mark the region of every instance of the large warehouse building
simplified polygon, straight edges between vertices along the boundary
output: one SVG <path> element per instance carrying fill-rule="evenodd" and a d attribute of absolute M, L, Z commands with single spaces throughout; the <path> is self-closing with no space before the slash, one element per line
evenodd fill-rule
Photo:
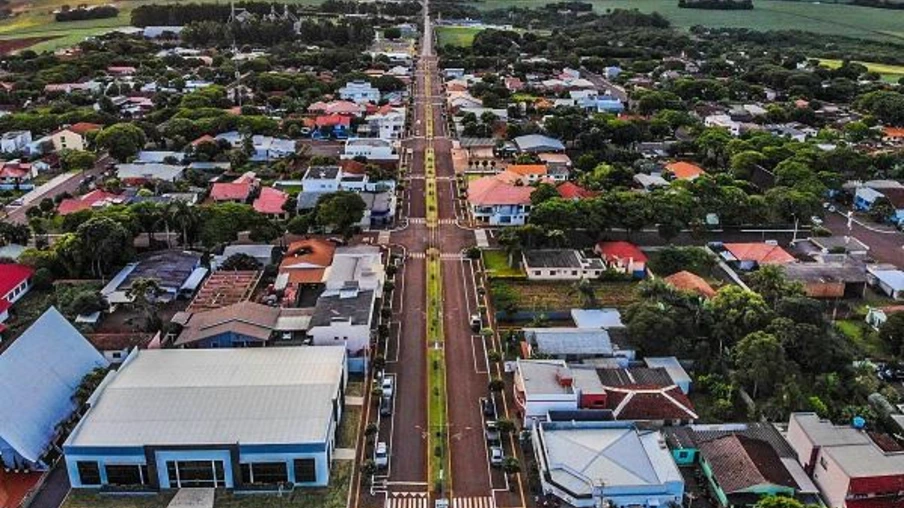
<path fill-rule="evenodd" d="M 342 410 L 347 379 L 345 348 L 340 346 L 193 350 L 141 350 L 126 360 L 114 377 L 107 379 L 92 397 L 92 406 L 63 446 L 71 483 L 74 488 L 125 487 L 145 486 L 162 489 L 189 487 L 254 488 L 291 484 L 302 486 L 326 486 L 329 479 L 329 467 Z"/>

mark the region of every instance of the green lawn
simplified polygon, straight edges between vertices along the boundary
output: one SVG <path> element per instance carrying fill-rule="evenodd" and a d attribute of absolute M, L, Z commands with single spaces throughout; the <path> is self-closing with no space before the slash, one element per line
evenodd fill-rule
<path fill-rule="evenodd" d="M 508 263 L 508 256 L 504 251 L 498 250 L 484 250 L 482 253 L 487 272 L 490 277 L 501 278 L 521 278 L 525 277 L 524 271 L 519 268 L 512 268 Z"/>
<path fill-rule="evenodd" d="M 862 356 L 873 359 L 885 359 L 890 356 L 882 343 L 879 339 L 878 334 L 862 320 L 839 320 L 834 323 L 837 329 L 845 336 L 849 339 L 852 344 Z"/>
<path fill-rule="evenodd" d="M 62 508 L 165 508 L 168 504 L 175 493 L 174 491 L 152 495 L 132 496 L 112 496 L 80 491 L 71 491 L 69 495 L 62 506 Z"/>
<path fill-rule="evenodd" d="M 476 35 L 482 28 L 475 27 L 453 26 L 438 26 L 436 29 L 437 40 L 440 47 L 448 45 L 467 47 L 471 46 Z"/>
<path fill-rule="evenodd" d="M 745 11 L 680 9 L 676 0 L 589 0 L 599 13 L 609 9 L 637 9 L 643 12 L 658 12 L 666 17 L 676 26 L 686 28 L 696 25 L 719 27 L 749 28 L 756 30 L 801 30 L 827 34 L 885 40 L 904 40 L 904 10 L 879 9 L 840 4 L 767 0 L 755 0 L 753 10 Z M 491 9 L 508 6 L 531 7 L 549 3 L 545 0 L 489 0 L 475 5 L 483 9 Z"/>
<path fill-rule="evenodd" d="M 427 271 L 427 330 L 428 364 L 428 391 L 429 395 L 428 416 L 428 424 L 431 429 L 428 439 L 428 450 L 430 450 L 429 478 L 432 485 L 436 485 L 442 477 L 447 482 L 451 472 L 448 466 L 448 458 L 445 427 L 447 422 L 445 358 L 443 348 L 444 336 L 443 329 L 442 278 L 441 261 L 435 249 L 428 252 Z"/>
<path fill-rule="evenodd" d="M 355 448 L 356 446 L 358 429 L 363 410 L 361 406 L 346 406 L 341 420 L 336 445 L 337 448 Z"/>

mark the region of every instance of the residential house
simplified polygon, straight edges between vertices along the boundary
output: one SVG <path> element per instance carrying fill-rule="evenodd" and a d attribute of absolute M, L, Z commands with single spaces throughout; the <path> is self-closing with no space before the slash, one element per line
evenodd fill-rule
<path fill-rule="evenodd" d="M 355 80 L 348 83 L 337 91 L 341 99 L 351 101 L 360 104 L 369 102 L 376 103 L 380 101 L 380 91 L 368 82 L 363 80 Z"/>
<path fill-rule="evenodd" d="M 82 210 L 102 208 L 111 204 L 120 204 L 125 203 L 126 199 L 124 196 L 107 192 L 100 189 L 95 189 L 81 196 L 63 199 L 59 204 L 57 209 L 57 213 L 62 216 L 68 215 Z"/>
<path fill-rule="evenodd" d="M 251 298 L 260 281 L 263 272 L 259 270 L 216 270 L 206 278 L 185 311 L 190 312 L 199 312 L 221 308 L 247 301 Z M 256 249 L 249 252 L 259 261 L 263 254 Z M 218 263 L 223 259 L 218 257 L 211 266 Z M 269 304 L 278 302 L 265 300 Z M 260 246 L 247 246 L 251 247 L 262 247 Z M 270 263 L 261 265 L 265 266 Z"/>
<path fill-rule="evenodd" d="M 146 349 L 155 336 L 149 333 L 93 333 L 87 335 L 86 338 L 91 345 L 99 352 L 110 365 L 116 366 L 122 364 L 131 352 L 136 349 Z M 94 320 L 94 315 L 87 316 L 79 316 L 75 319 L 77 324 Z"/>
<path fill-rule="evenodd" d="M 544 180 L 550 179 L 547 175 L 547 166 L 544 164 L 511 164 L 505 168 L 505 171 L 511 173 L 514 179 L 518 180 L 525 185 L 529 185 Z M 561 181 L 566 180 L 563 177 Z"/>
<path fill-rule="evenodd" d="M 157 297 L 159 301 L 171 301 L 181 296 L 191 296 L 203 280 L 207 273 L 207 268 L 201 267 L 201 254 L 186 251 L 166 250 L 152 253 L 135 262 L 129 264 L 117 273 L 101 291 L 111 305 L 133 302 L 134 298 L 129 292 L 133 282 L 140 279 L 152 279 L 156 281 L 163 293 Z"/>
<path fill-rule="evenodd" d="M 276 246 L 268 244 L 233 244 L 225 246 L 222 254 L 215 257 L 215 264 L 220 265 L 232 256 L 237 255 L 244 255 L 253 258 L 262 267 L 273 264 L 277 258 Z M 212 266 L 212 268 L 217 269 L 217 267 Z"/>
<path fill-rule="evenodd" d="M 54 132 L 49 136 L 55 151 L 65 150 L 74 150 L 83 151 L 88 148 L 88 134 L 100 131 L 103 127 L 102 125 L 84 122 L 80 122 Z"/>
<path fill-rule="evenodd" d="M 633 181 L 640 186 L 643 190 L 648 192 L 658 188 L 669 186 L 669 182 L 660 175 L 654 175 L 643 173 L 634 174 Z"/>
<path fill-rule="evenodd" d="M 326 139 L 330 138 L 341 139 L 347 139 L 349 134 L 349 130 L 351 126 L 351 116 L 336 114 L 330 114 L 328 115 L 321 115 L 316 117 L 313 122 L 315 129 L 312 133 L 312 138 L 317 139 Z"/>
<path fill-rule="evenodd" d="M 863 298 L 865 294 L 867 285 L 867 273 L 864 265 L 852 262 L 825 262 L 821 263 L 793 263 L 785 265 L 783 270 L 786 279 L 801 283 L 807 295 L 812 298 Z"/>
<path fill-rule="evenodd" d="M 32 135 L 30 131 L 24 130 L 17 131 L 9 131 L 0 136 L 0 152 L 7 153 L 12 153 L 25 151 L 27 147 L 32 141 Z"/>
<path fill-rule="evenodd" d="M 55 307 L 50 307 L 0 355 L 0 400 L 8 410 L 0 425 L 0 460 L 6 469 L 44 470 L 52 466 L 52 449 L 63 428 L 60 424 L 67 422 L 78 408 L 73 398 L 84 377 L 95 369 L 108 367 L 107 362 L 63 316 Z"/>
<path fill-rule="evenodd" d="M 259 213 L 264 214 L 277 219 L 287 219 L 288 213 L 285 209 L 285 205 L 289 198 L 288 194 L 278 189 L 271 187 L 262 187 L 259 196 L 253 201 L 253 208 Z"/>
<path fill-rule="evenodd" d="M 570 181 L 566 181 L 556 186 L 556 190 L 561 198 L 564 199 L 574 201 L 578 201 L 591 198 L 600 194 L 597 192 L 586 189 Z"/>
<path fill-rule="evenodd" d="M 519 152 L 524 153 L 559 152 L 565 152 L 565 145 L 559 140 L 548 136 L 537 134 L 531 134 L 517 137 L 511 140 Z"/>
<path fill-rule="evenodd" d="M 181 180 L 184 175 L 185 167 L 180 165 L 176 165 L 153 163 L 146 164 L 120 164 L 116 165 L 116 169 L 117 177 L 122 181 L 132 185 L 138 185 L 148 182 L 175 182 Z"/>
<path fill-rule="evenodd" d="M 559 359 L 571 362 L 601 358 L 614 358 L 617 365 L 626 366 L 634 357 L 635 351 L 631 349 L 623 349 L 613 342 L 608 330 L 599 328 L 582 328 L 553 327 L 549 328 L 527 328 L 523 330 L 530 357 L 539 352 L 547 358 Z"/>
<path fill-rule="evenodd" d="M 341 289 L 325 291 L 317 300 L 310 323 L 308 334 L 314 346 L 342 345 L 349 353 L 348 363 L 350 372 L 366 372 L 368 363 L 377 291 L 360 289 L 355 281 L 346 281 Z"/>
<path fill-rule="evenodd" d="M 646 274 L 646 268 L 647 256 L 635 245 L 629 242 L 623 241 L 613 241 L 609 242 L 600 242 L 595 245 L 594 250 L 607 264 L 608 268 L 627 274 L 631 274 L 636 278 L 643 278 Z"/>
<path fill-rule="evenodd" d="M 70 484 L 77 489 L 174 489 L 190 487 L 281 490 L 284 485 L 322 487 L 328 485 L 336 433 L 342 417 L 347 379 L 344 348 L 275 348 L 196 349 L 192 350 L 142 350 L 135 353 L 95 392 L 90 409 L 63 445 Z"/>
<path fill-rule="evenodd" d="M 714 115 L 709 115 L 704 118 L 704 126 L 709 127 L 724 128 L 733 136 L 738 137 L 741 133 L 742 124 L 734 120 L 727 114 L 712 114 Z"/>
<path fill-rule="evenodd" d="M 644 362 L 647 368 L 652 369 L 664 369 L 670 378 L 684 394 L 690 393 L 692 382 L 692 378 L 686 371 L 680 362 L 676 357 L 645 357 Z"/>
<path fill-rule="evenodd" d="M 0 189 L 5 189 L 9 190 L 14 189 L 28 190 L 34 188 L 32 181 L 38 174 L 37 164 L 27 163 L 16 160 L 5 162 L 0 162 Z"/>
<path fill-rule="evenodd" d="M 279 266 L 279 277 L 286 280 L 286 284 L 296 285 L 301 284 L 323 284 L 325 271 L 332 263 L 336 247 L 333 242 L 311 238 L 291 243 Z"/>
<path fill-rule="evenodd" d="M 173 322 L 181 326 L 181 331 L 173 342 L 174 346 L 184 348 L 204 348 L 257 347 L 276 345 L 289 345 L 291 340 L 304 338 L 311 316 L 311 309 L 277 307 L 246 301 L 242 301 L 229 305 L 207 310 L 180 312 L 173 317 Z"/>
<path fill-rule="evenodd" d="M 327 103 L 318 101 L 312 104 L 308 108 L 308 112 L 329 115 L 339 115 L 353 117 L 360 117 L 365 113 L 366 109 L 364 105 L 349 101 L 332 101 Z"/>
<path fill-rule="evenodd" d="M 531 202 L 530 198 L 533 188 L 526 186 L 518 186 L 507 183 L 497 177 L 485 177 L 469 182 L 467 197 L 473 219 L 480 224 L 493 226 L 510 225 L 522 225 L 526 223 L 531 209 Z"/>
<path fill-rule="evenodd" d="M 580 508 L 592 508 L 602 506 L 626 506 L 650 508 L 661 506 L 681 505 L 684 499 L 684 479 L 664 442 L 661 432 L 654 430 L 640 430 L 633 425 L 620 422 L 581 421 L 538 422 L 531 437 L 534 453 L 539 468 L 541 488 L 545 494 L 555 496 L 568 505 Z"/>
<path fill-rule="evenodd" d="M 904 458 L 899 447 L 886 451 L 881 444 L 886 440 L 874 441 L 873 436 L 862 428 L 850 425 L 835 425 L 830 421 L 821 419 L 816 413 L 791 413 L 786 437 L 796 454 L 797 460 L 819 489 L 826 506 L 830 508 L 868 508 L 875 507 L 900 508 L 903 504 L 899 494 L 900 486 L 904 484 Z"/>
<path fill-rule="evenodd" d="M 681 426 L 662 429 L 676 462 L 680 466 L 696 465 L 703 474 L 706 486 L 721 507 L 751 506 L 764 497 L 778 495 L 795 498 L 803 503 L 819 505 L 819 491 L 797 462 L 794 450 L 772 423 L 731 423 Z"/>
<path fill-rule="evenodd" d="M 606 368 L 597 370 L 598 380 L 604 396 L 604 407 L 612 410 L 612 416 L 617 420 L 642 421 L 652 425 L 660 426 L 679 425 L 693 423 L 699 418 L 690 400 L 666 368 L 635 368 Z M 678 381 L 683 384 L 687 381 L 682 377 Z"/>
<path fill-rule="evenodd" d="M 493 138 L 482 138 L 462 137 L 458 140 L 460 148 L 464 150 L 467 156 L 468 162 L 484 160 L 492 160 L 495 156 L 494 150 L 498 142 Z"/>
<path fill-rule="evenodd" d="M 393 108 L 387 106 L 373 114 L 369 115 L 365 118 L 366 123 L 366 131 L 368 135 L 387 140 L 396 140 L 401 138 L 404 128 L 406 115 L 404 108 Z"/>
<path fill-rule="evenodd" d="M 31 280 L 34 274 L 34 270 L 28 266 L 12 263 L 0 264 L 0 334 L 7 328 L 2 324 L 8 320 L 11 307 L 27 293 L 31 287 Z"/>
<path fill-rule="evenodd" d="M 296 140 L 260 135 L 252 135 L 251 140 L 253 151 L 250 157 L 251 162 L 268 162 L 288 157 L 296 152 Z M 242 148 L 245 142 L 245 135 L 236 131 L 230 131 L 216 136 L 214 140 L 227 142 L 231 148 Z"/>
<path fill-rule="evenodd" d="M 755 270 L 764 265 L 786 265 L 797 262 L 796 258 L 779 246 L 771 243 L 726 243 L 721 245 L 723 249 L 719 254 L 727 263 L 737 269 L 745 271 Z"/>
<path fill-rule="evenodd" d="M 399 157 L 392 142 L 388 140 L 377 138 L 356 138 L 346 140 L 343 153 L 339 158 L 346 159 L 353 159 L 357 157 L 363 157 L 369 160 L 397 161 Z"/>
<path fill-rule="evenodd" d="M 587 258 L 581 251 L 573 249 L 535 249 L 533 250 L 524 250 L 522 254 L 523 266 L 529 280 L 567 280 L 598 279 L 605 270 L 605 265 L 600 258 Z"/>
<path fill-rule="evenodd" d="M 711 298 L 716 295 L 716 290 L 703 278 L 689 271 L 680 271 L 663 278 L 666 283 L 678 290 L 694 294 L 705 299 Z"/>
<path fill-rule="evenodd" d="M 871 266 L 867 268 L 869 283 L 894 300 L 900 300 L 904 299 L 904 272 L 894 267 L 881 265 Z"/>
<path fill-rule="evenodd" d="M 677 180 L 693 180 L 705 174 L 705 172 L 701 167 L 689 162 L 679 161 L 670 163 L 665 166 L 667 173 Z"/>
<path fill-rule="evenodd" d="M 185 152 L 169 151 L 160 150 L 150 151 L 143 150 L 138 152 L 133 163 L 161 163 L 182 164 L 188 157 Z"/>
<path fill-rule="evenodd" d="M 240 203 L 247 203 L 251 196 L 256 190 L 259 185 L 258 180 L 253 172 L 249 172 L 244 174 L 232 182 L 217 182 L 213 184 L 210 194 L 210 198 L 217 203 L 227 202 Z"/>

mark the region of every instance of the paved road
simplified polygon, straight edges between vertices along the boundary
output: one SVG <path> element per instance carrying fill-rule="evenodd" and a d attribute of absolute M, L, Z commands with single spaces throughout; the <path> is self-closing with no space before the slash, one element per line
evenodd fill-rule
<path fill-rule="evenodd" d="M 64 501 L 70 489 L 70 485 L 68 475 L 65 466 L 65 462 L 61 459 L 54 467 L 51 471 L 40 489 L 30 503 L 29 508 L 58 508 Z"/>
<path fill-rule="evenodd" d="M 899 267 L 904 267 L 904 233 L 896 231 L 887 232 L 874 227 L 868 223 L 852 222 L 852 229 L 848 229 L 847 218 L 839 213 L 828 213 L 825 219 L 825 224 L 835 235 L 846 235 L 850 234 L 870 247 L 870 256 L 880 262 L 893 264 Z"/>
<path fill-rule="evenodd" d="M 9 213 L 3 220 L 21 224 L 28 222 L 26 214 L 27 210 L 33 206 L 37 206 L 44 198 L 52 198 L 63 193 L 76 194 L 83 179 L 89 176 L 97 176 L 104 172 L 112 160 L 109 156 L 103 155 L 97 161 L 92 169 L 76 173 L 72 173 L 70 177 L 57 185 L 36 197 L 29 203 L 7 212 Z"/>

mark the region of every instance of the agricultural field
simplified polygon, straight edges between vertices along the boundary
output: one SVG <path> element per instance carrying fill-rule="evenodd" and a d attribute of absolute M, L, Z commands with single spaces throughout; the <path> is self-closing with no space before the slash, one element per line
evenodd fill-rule
<path fill-rule="evenodd" d="M 869 62 L 855 61 L 858 63 L 867 67 L 868 71 L 877 73 L 881 75 L 883 80 L 887 82 L 896 83 L 899 79 L 904 78 L 904 66 Z M 828 59 L 819 59 L 820 65 L 833 69 L 840 67 L 842 64 L 842 60 Z"/>
<path fill-rule="evenodd" d="M 680 9 L 675 0 L 588 0 L 600 13 L 610 9 L 637 9 L 643 12 L 658 12 L 666 17 L 676 26 L 686 28 L 697 25 L 720 27 L 748 28 L 759 30 L 801 30 L 827 34 L 882 40 L 904 42 L 904 10 L 880 9 L 841 4 L 768 0 L 755 0 L 753 11 L 732 11 L 689 9 Z M 484 10 L 508 6 L 530 7 L 545 4 L 548 0 L 490 0 L 477 4 Z"/>
<path fill-rule="evenodd" d="M 475 27 L 451 26 L 439 26 L 435 29 L 439 47 L 449 45 L 467 47 L 472 46 L 475 35 L 483 29 Z"/>
<path fill-rule="evenodd" d="M 538 312 L 567 311 L 573 308 L 582 308 L 586 302 L 573 281 L 549 282 L 534 282 L 525 280 L 495 279 L 491 283 L 491 292 L 496 310 L 504 310 L 508 299 L 513 299 L 512 305 L 518 311 Z M 594 283 L 594 307 L 612 307 L 623 310 L 640 299 L 636 290 L 637 282 L 605 282 L 599 281 Z"/>

